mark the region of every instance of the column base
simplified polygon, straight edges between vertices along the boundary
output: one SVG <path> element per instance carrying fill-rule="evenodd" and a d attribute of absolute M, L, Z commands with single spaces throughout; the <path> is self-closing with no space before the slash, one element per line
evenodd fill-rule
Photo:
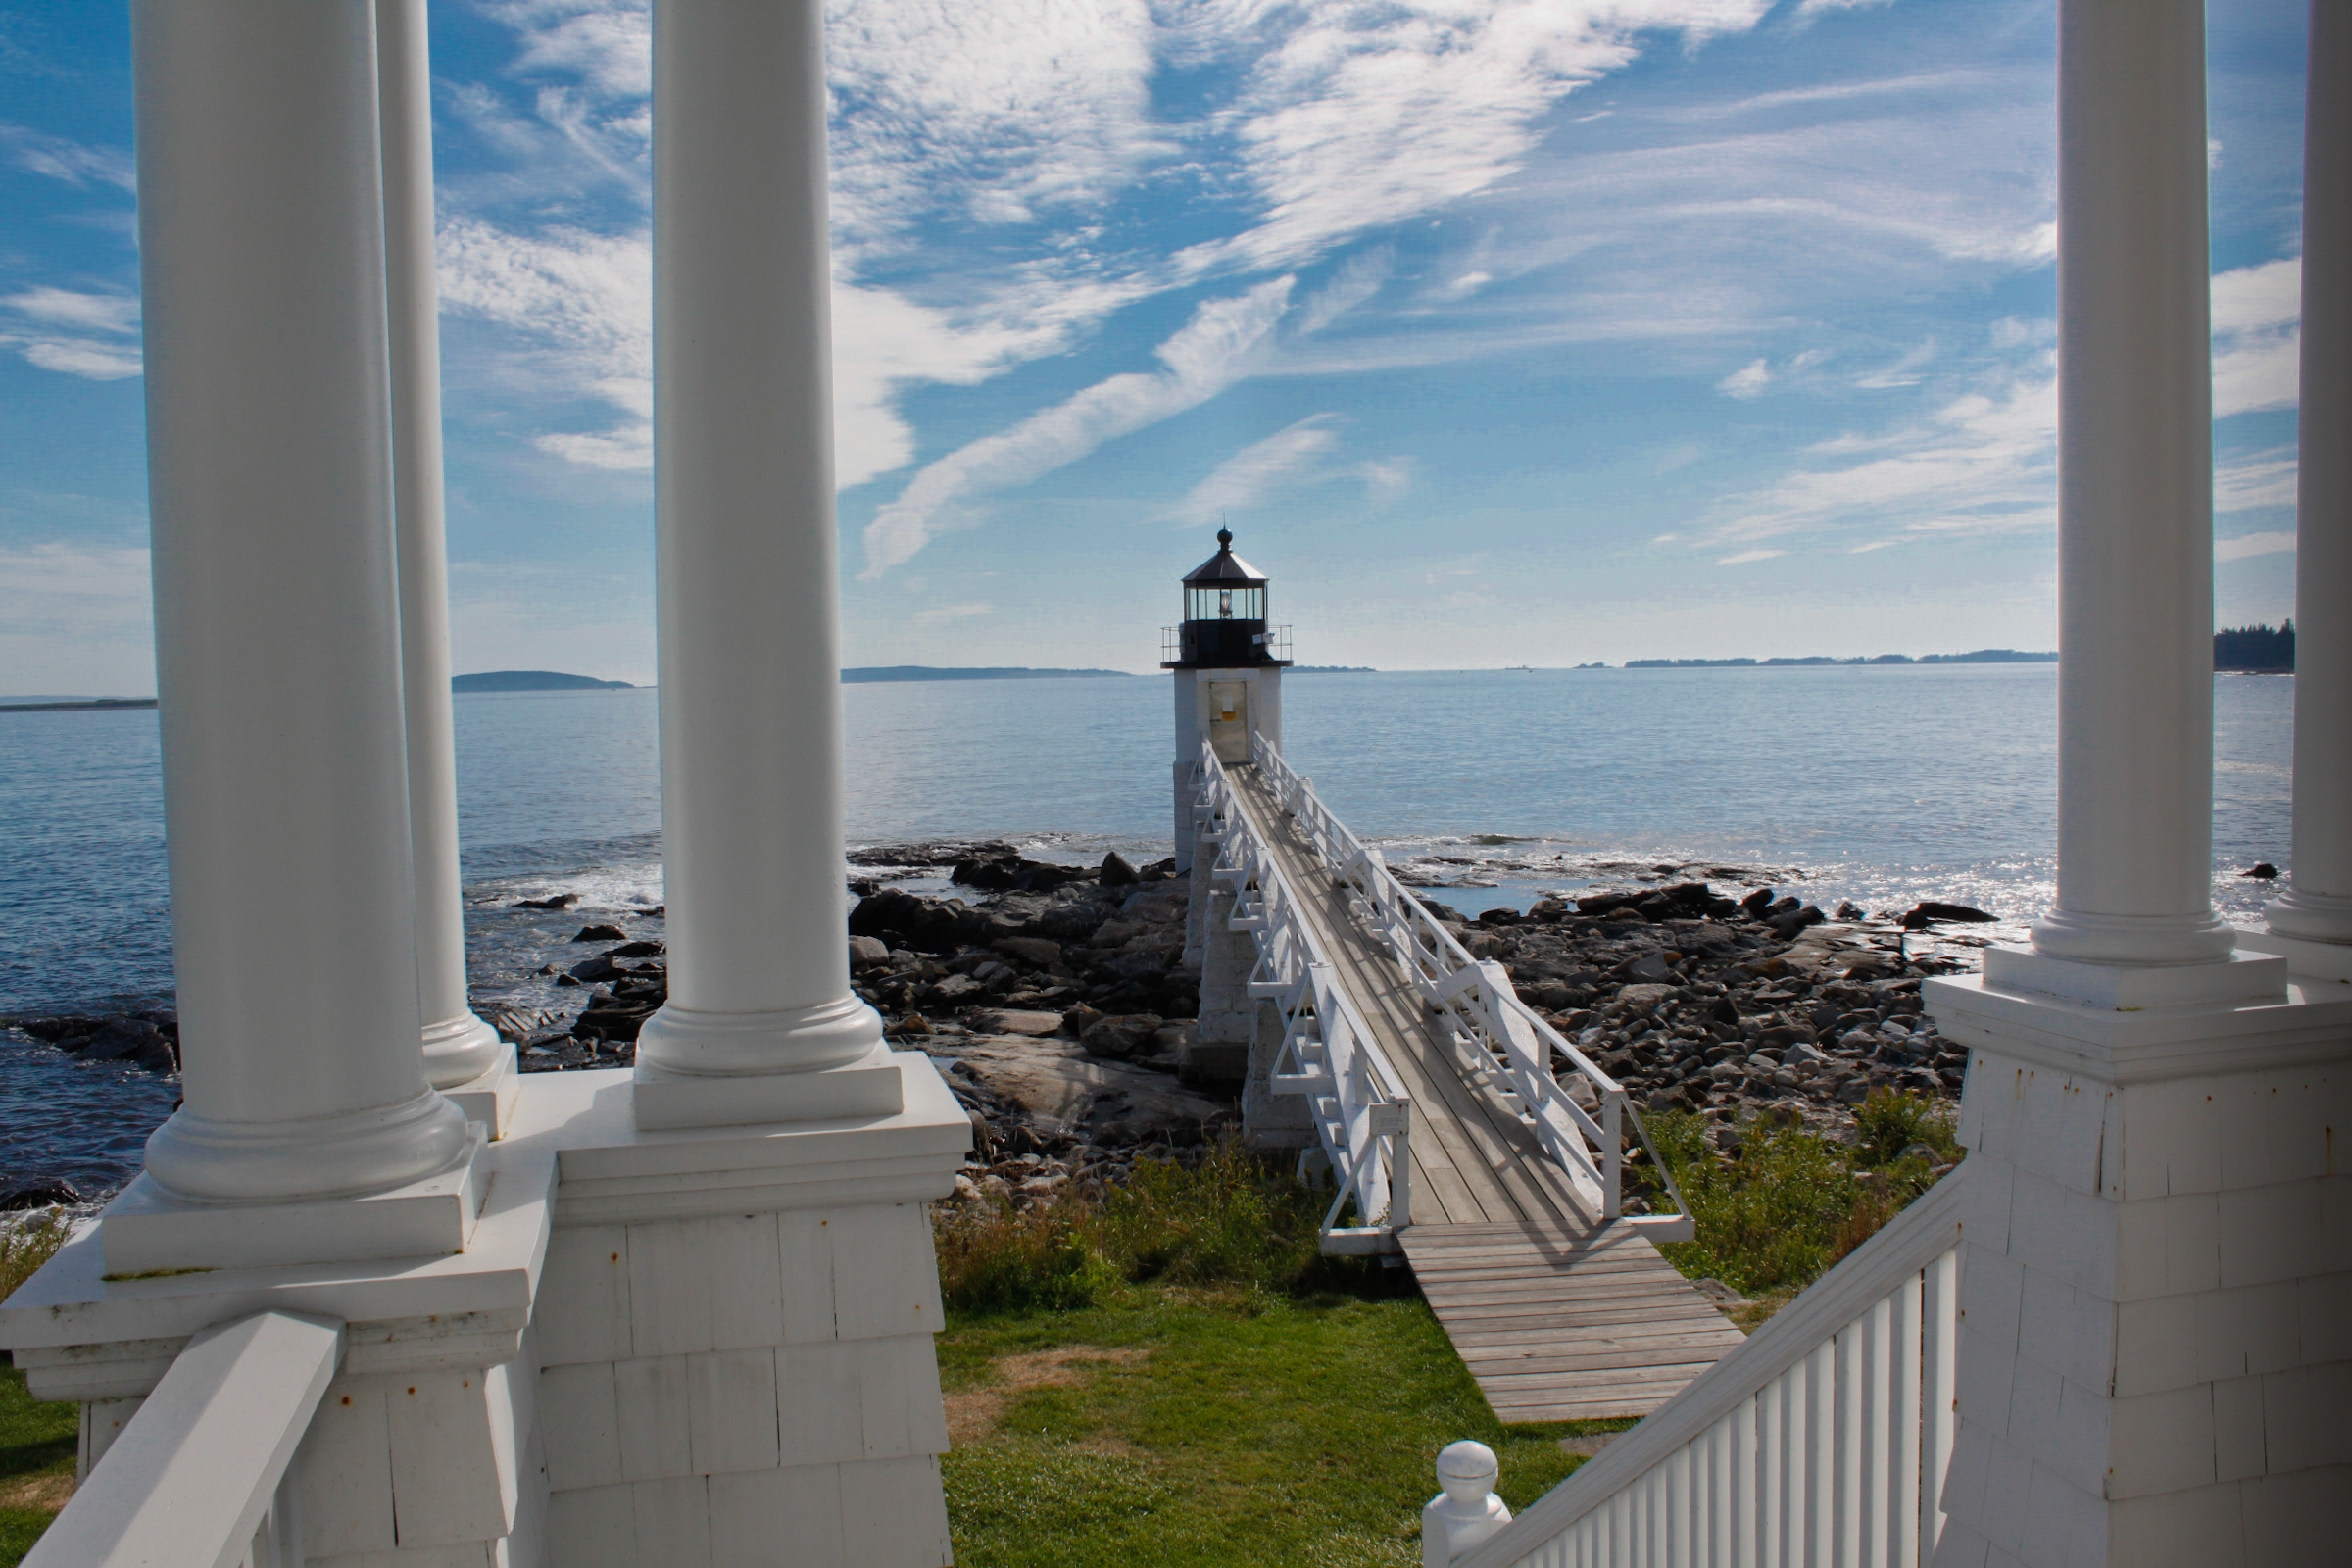
<path fill-rule="evenodd" d="M 2289 965 L 2282 959 L 2254 953 L 2232 953 L 2216 961 L 2154 965 L 2130 965 L 2077 960 L 2020 947 L 1997 947 L 1984 950 L 1984 984 L 2006 991 L 2038 993 L 2120 1011 L 2188 1004 L 2284 1002 Z"/>
<path fill-rule="evenodd" d="M 2266 906 L 2265 915 L 2270 931 L 2276 935 L 2320 944 L 2352 947 L 2352 898 L 2307 892 L 2292 887 Z"/>
<path fill-rule="evenodd" d="M 314 1265 L 446 1255 L 465 1252 L 485 1194 L 474 1168 L 487 1138 L 486 1130 L 472 1125 L 460 1156 L 443 1169 L 401 1187 L 367 1196 L 276 1202 L 210 1203 L 179 1197 L 142 1173 L 102 1211 L 99 1230 L 107 1280 L 182 1271 Z"/>
<path fill-rule="evenodd" d="M 633 1072 L 633 1123 L 641 1130 L 671 1130 L 899 1114 L 905 1107 L 903 1080 L 892 1053 L 879 1045 L 862 1059 L 810 1071 L 696 1076 L 639 1060 Z"/>
<path fill-rule="evenodd" d="M 2203 915 L 2160 916 L 2111 915 L 2051 908 L 2033 924 L 2032 937 L 2034 951 L 2046 956 L 2094 964 L 2134 965 L 2189 965 L 2221 961 L 2232 948 L 2232 929 L 2209 908 Z"/>
<path fill-rule="evenodd" d="M 2275 928 L 2267 931 L 2240 929 L 2236 938 L 2240 954 L 2269 955 L 2283 960 L 2289 972 L 2299 979 L 2352 986 L 2352 944 L 2310 939 L 2283 933 Z"/>
<path fill-rule="evenodd" d="M 424 1026 L 421 1038 L 424 1068 L 428 1083 L 445 1093 L 476 1081 L 496 1069 L 498 1058 L 503 1052 L 511 1060 L 514 1049 L 498 1035 L 492 1026 L 469 1011 Z"/>
<path fill-rule="evenodd" d="M 468 1120 L 485 1128 L 492 1142 L 504 1138 L 519 1099 L 521 1078 L 514 1045 L 501 1041 L 501 1051 L 493 1065 L 478 1077 L 443 1090 L 444 1097 L 465 1113 Z"/>

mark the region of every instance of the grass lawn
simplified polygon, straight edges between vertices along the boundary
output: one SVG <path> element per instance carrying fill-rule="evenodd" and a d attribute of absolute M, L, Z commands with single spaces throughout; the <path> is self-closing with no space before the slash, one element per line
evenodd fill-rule
<path fill-rule="evenodd" d="M 63 1505 L 71 1491 L 75 1465 L 78 1405 L 36 1402 L 27 1395 L 24 1375 L 11 1365 L 0 1369 L 0 1568 L 15 1568 Z"/>
<path fill-rule="evenodd" d="M 15 1568 L 70 1496 L 75 1467 L 79 1407 L 76 1403 L 38 1403 L 28 1396 L 24 1375 L 12 1365 L 0 1365 L 0 1568 Z M 65 1227 L 45 1219 L 32 1222 L 0 1221 L 0 1301 L 5 1298 L 56 1251 L 66 1237 Z"/>
<path fill-rule="evenodd" d="M 1248 1288 L 1151 1283 L 1113 1291 L 1091 1307 L 956 1314 L 938 1343 L 956 1446 L 943 1462 L 957 1563 L 964 1568 L 1072 1568 L 1135 1564 L 1326 1568 L 1419 1564 L 1419 1509 L 1437 1490 L 1433 1468 L 1438 1448 L 1462 1437 L 1487 1442 L 1501 1458 L 1500 1494 L 1516 1509 L 1535 1499 L 1583 1461 L 1560 1448 L 1559 1436 L 1624 1427 L 1624 1422 L 1504 1427 L 1497 1423 L 1426 1304 L 1415 1297 L 1340 1294 L 1280 1295 Z"/>

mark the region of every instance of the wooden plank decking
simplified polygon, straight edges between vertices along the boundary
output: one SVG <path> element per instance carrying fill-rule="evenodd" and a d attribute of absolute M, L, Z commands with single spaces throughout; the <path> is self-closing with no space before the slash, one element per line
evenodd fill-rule
<path fill-rule="evenodd" d="M 1473 1088 L 1401 969 L 1381 946 L 1360 930 L 1317 855 L 1247 765 L 1229 769 L 1238 803 L 1276 858 L 1340 983 L 1381 1045 L 1413 1101 L 1411 1214 L 1399 1238 L 1428 1299 L 1499 1419 L 1526 1423 L 1641 1414 L 1655 1409 L 1743 1337 L 1632 1227 L 1588 1213 L 1563 1175 L 1542 1154 L 1533 1131 L 1493 1095 Z"/>
<path fill-rule="evenodd" d="M 1427 1299 L 1498 1417 L 1507 1422 L 1555 1421 L 1645 1413 L 1661 1404 L 1744 1338 L 1630 1225 L 1568 1227 L 1523 1222 L 1488 1225 L 1412 1225 L 1399 1238 Z"/>

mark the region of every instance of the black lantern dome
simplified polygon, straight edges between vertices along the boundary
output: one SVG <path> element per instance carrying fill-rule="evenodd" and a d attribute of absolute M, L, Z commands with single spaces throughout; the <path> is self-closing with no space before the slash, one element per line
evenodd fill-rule
<path fill-rule="evenodd" d="M 1231 531 L 1219 529 L 1217 553 L 1183 579 L 1184 618 L 1164 648 L 1163 668 L 1239 667 L 1288 664 L 1285 628 L 1269 628 L 1267 613 L 1267 578 L 1233 553 Z"/>

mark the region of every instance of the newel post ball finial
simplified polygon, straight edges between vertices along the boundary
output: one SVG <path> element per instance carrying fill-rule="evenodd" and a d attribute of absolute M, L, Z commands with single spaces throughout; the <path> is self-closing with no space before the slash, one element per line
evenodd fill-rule
<path fill-rule="evenodd" d="M 1424 1568 L 1446 1568 L 1512 1520 L 1510 1510 L 1494 1492 L 1499 1466 L 1494 1452 L 1484 1444 L 1465 1440 L 1446 1446 L 1437 1456 L 1436 1471 L 1443 1491 L 1424 1507 L 1422 1518 L 1422 1557 Z"/>

